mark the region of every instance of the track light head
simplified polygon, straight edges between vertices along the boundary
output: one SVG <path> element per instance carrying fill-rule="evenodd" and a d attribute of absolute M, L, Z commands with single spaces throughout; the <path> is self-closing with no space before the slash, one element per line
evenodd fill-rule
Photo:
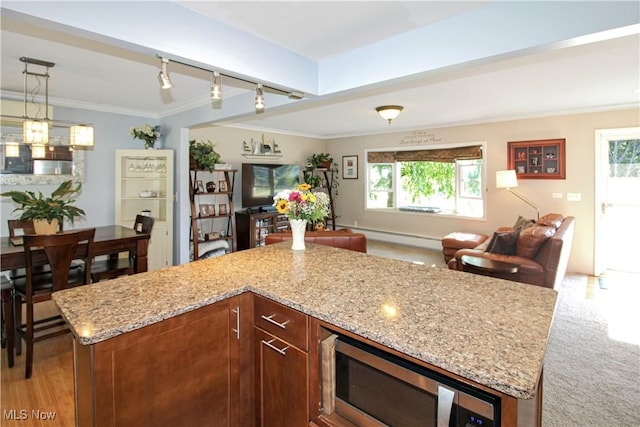
<path fill-rule="evenodd" d="M 219 73 L 215 71 L 211 73 L 211 88 L 210 93 L 212 101 L 213 100 L 221 100 L 222 98 L 222 93 L 221 78 Z"/>
<path fill-rule="evenodd" d="M 261 112 L 264 110 L 265 106 L 263 91 L 263 87 L 262 84 L 258 83 L 255 92 L 256 93 L 255 98 L 255 108 L 257 112 Z"/>
<path fill-rule="evenodd" d="M 172 82 L 168 73 L 168 66 L 169 60 L 165 58 L 161 57 L 161 71 L 159 72 L 158 79 L 162 89 L 168 89 L 173 86 Z"/>

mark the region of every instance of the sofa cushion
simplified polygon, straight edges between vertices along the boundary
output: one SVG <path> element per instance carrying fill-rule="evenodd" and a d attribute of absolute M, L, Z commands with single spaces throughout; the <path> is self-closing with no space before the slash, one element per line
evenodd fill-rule
<path fill-rule="evenodd" d="M 534 225 L 534 222 L 528 219 L 521 216 L 519 216 L 514 226 L 513 225 L 513 230 L 520 232 L 521 231 Z"/>
<path fill-rule="evenodd" d="M 520 232 L 517 240 L 516 251 L 516 255 L 527 258 L 534 258 L 546 240 L 554 235 L 556 230 L 554 226 L 548 225 L 542 225 L 537 223 L 533 226 L 525 229 Z"/>
<path fill-rule="evenodd" d="M 538 220 L 536 223 L 541 225 L 552 226 L 557 229 L 558 228 L 559 228 L 563 221 L 564 217 L 560 214 L 554 213 L 549 213 L 551 214 L 547 214 L 540 218 Z"/>
<path fill-rule="evenodd" d="M 492 238 L 487 247 L 487 252 L 498 254 L 512 255 L 516 253 L 516 247 L 519 234 L 517 231 L 509 231 L 507 232 L 500 232 L 502 233 L 495 232 Z"/>

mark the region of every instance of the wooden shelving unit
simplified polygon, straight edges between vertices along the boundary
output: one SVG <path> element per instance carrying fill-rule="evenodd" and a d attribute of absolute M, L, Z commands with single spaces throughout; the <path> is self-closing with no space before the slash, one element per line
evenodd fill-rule
<path fill-rule="evenodd" d="M 334 173 L 331 169 L 323 168 L 317 168 L 311 171 L 304 171 L 305 177 L 307 173 L 315 176 L 319 176 L 321 179 L 321 185 L 313 188 L 316 190 L 325 191 L 328 195 L 330 203 L 330 210 L 329 215 L 325 219 L 325 228 L 335 230 L 336 226 L 335 203 L 334 205 L 336 189 L 334 185 L 334 180 L 335 178 Z"/>
<path fill-rule="evenodd" d="M 236 170 L 216 170 L 211 172 L 195 169 L 190 169 L 190 178 L 189 193 L 191 204 L 191 240 L 193 247 L 193 253 L 192 260 L 198 260 L 202 255 L 200 246 L 205 242 L 224 241 L 229 243 L 228 251 L 237 251 L 236 224 L 234 212 L 233 191 L 235 182 Z M 206 183 L 214 183 L 207 188 Z"/>
<path fill-rule="evenodd" d="M 282 215 L 277 212 L 263 212 L 257 213 L 237 212 L 236 216 L 238 240 L 238 249 L 243 250 L 263 246 L 265 245 L 265 239 L 268 234 L 286 231 L 289 229 L 289 222 L 286 215 Z"/>

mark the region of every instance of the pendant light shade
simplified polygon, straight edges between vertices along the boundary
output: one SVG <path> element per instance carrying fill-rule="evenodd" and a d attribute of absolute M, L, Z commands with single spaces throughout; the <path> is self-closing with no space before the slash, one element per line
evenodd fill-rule
<path fill-rule="evenodd" d="M 23 123 L 23 138 L 25 144 L 47 144 L 49 140 L 48 131 L 48 120 L 38 120 L 26 119 Z"/>
<path fill-rule="evenodd" d="M 70 127 L 70 142 L 71 146 L 90 147 L 94 146 L 94 131 L 93 127 L 88 126 L 84 125 L 75 125 Z"/>
<path fill-rule="evenodd" d="M 213 100 L 221 100 L 222 98 L 222 93 L 221 78 L 219 73 L 214 71 L 211 75 L 211 88 L 210 93 L 212 101 Z"/>
<path fill-rule="evenodd" d="M 389 105 L 385 106 L 380 106 L 375 109 L 383 119 L 387 120 L 390 125 L 391 121 L 397 117 L 403 109 L 403 106 L 393 105 Z"/>

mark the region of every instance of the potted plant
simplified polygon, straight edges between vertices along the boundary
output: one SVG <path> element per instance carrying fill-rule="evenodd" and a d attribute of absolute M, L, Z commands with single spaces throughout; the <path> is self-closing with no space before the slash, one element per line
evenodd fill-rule
<path fill-rule="evenodd" d="M 215 169 L 215 165 L 224 163 L 220 154 L 215 151 L 215 144 L 208 139 L 207 142 L 201 141 L 196 141 L 195 139 L 189 141 L 189 149 L 190 157 L 195 165 L 190 166 L 193 169 L 201 169 L 211 172 Z"/>
<path fill-rule="evenodd" d="M 145 147 L 147 149 L 153 149 L 155 145 L 156 140 L 160 137 L 160 126 L 152 126 L 147 124 L 143 124 L 137 127 L 132 127 L 129 132 L 133 139 L 139 139 L 144 141 Z"/>
<path fill-rule="evenodd" d="M 330 178 L 332 187 L 335 192 L 335 196 L 337 197 L 339 184 L 338 177 L 338 164 L 334 162 L 330 154 L 326 153 L 315 153 L 308 157 L 304 173 L 304 181 L 313 187 L 320 187 L 322 183 L 322 178 L 320 175 L 314 174 L 314 170 L 321 169 L 325 169 L 333 173 Z"/>
<path fill-rule="evenodd" d="M 73 223 L 75 218 L 85 215 L 85 211 L 73 205 L 75 201 L 72 196 L 79 193 L 81 186 L 80 182 L 74 185 L 73 180 L 63 182 L 49 197 L 44 197 L 41 191 L 37 193 L 30 191 L 11 191 L 0 194 L 2 196 L 10 197 L 13 201 L 19 205 L 13 212 L 23 211 L 19 220 L 32 220 L 37 234 L 50 234 L 54 233 L 60 229 L 65 218 Z"/>

